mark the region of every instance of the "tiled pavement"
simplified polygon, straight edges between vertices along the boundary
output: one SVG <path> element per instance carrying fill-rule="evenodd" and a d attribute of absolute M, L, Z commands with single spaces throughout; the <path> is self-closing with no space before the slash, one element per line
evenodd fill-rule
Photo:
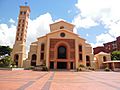
<path fill-rule="evenodd" d="M 120 72 L 80 72 L 56 71 L 43 72 L 35 71 L 29 71 L 25 70 L 17 71 L 6 71 L 0 70 L 0 90 L 120 90 Z"/>

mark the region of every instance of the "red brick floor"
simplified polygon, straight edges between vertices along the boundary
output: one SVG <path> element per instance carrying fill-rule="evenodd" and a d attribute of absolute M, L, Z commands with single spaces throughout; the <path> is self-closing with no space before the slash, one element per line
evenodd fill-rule
<path fill-rule="evenodd" d="M 26 70 L 16 71 L 12 71 L 0 70 L 0 90 L 120 90 L 120 72 L 77 72 L 59 71 L 55 71 L 43 72 Z"/>

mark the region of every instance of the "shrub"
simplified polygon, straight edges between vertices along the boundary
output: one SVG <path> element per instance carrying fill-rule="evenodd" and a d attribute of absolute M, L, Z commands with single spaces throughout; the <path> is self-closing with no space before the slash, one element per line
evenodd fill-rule
<path fill-rule="evenodd" d="M 12 68 L 17 68 L 17 65 L 13 65 Z"/>
<path fill-rule="evenodd" d="M 111 54 L 111 59 L 114 60 L 120 60 L 120 51 L 113 51 Z"/>
<path fill-rule="evenodd" d="M 33 70 L 34 68 L 34 66 L 30 66 L 30 67 L 24 69 L 27 70 Z"/>
<path fill-rule="evenodd" d="M 78 66 L 77 71 L 83 71 L 83 68 L 79 67 Z"/>
<path fill-rule="evenodd" d="M 13 60 L 11 63 L 12 66 L 15 66 L 16 64 Z"/>
<path fill-rule="evenodd" d="M 82 64 L 80 64 L 79 67 L 81 67 L 85 68 L 86 67 Z"/>
<path fill-rule="evenodd" d="M 94 70 L 96 69 L 93 67 L 87 67 L 87 69 L 95 71 Z"/>
<path fill-rule="evenodd" d="M 81 63 L 77 69 L 77 71 L 86 71 L 86 69 L 84 65 L 82 64 Z"/>
<path fill-rule="evenodd" d="M 109 71 L 111 70 L 107 67 L 103 70 L 105 71 Z"/>
<path fill-rule="evenodd" d="M 42 71 L 48 71 L 48 68 L 45 66 L 43 66 L 42 69 Z"/>

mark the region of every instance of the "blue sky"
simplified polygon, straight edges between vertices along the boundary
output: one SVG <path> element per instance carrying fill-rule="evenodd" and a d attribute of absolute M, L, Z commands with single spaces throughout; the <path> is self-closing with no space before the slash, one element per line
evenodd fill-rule
<path fill-rule="evenodd" d="M 75 16 L 77 10 L 74 5 L 76 5 L 74 4 L 78 1 L 76 0 L 69 1 L 67 0 L 0 0 L 0 9 L 1 11 L 5 10 L 4 12 L 0 13 L 0 18 L 3 19 L 3 18 L 6 19 L 2 21 L 8 22 L 6 21 L 10 19 L 10 18 L 14 18 L 12 19 L 17 20 L 16 17 L 18 16 L 19 10 L 19 6 L 21 5 L 25 5 L 24 2 L 27 1 L 29 6 L 30 6 L 31 10 L 30 18 L 33 19 L 34 19 L 40 15 L 44 14 L 48 12 L 50 13 L 54 21 L 55 20 L 56 20 L 60 18 L 65 19 L 67 21 L 71 22 L 72 20 L 73 17 L 74 19 L 74 14 Z M 72 12 L 68 14 L 68 12 L 69 10 Z"/>
<path fill-rule="evenodd" d="M 118 0 L 72 0 L 26 0 L 31 9 L 29 24 L 27 39 L 27 43 L 28 45 L 32 42 L 36 40 L 36 38 L 41 36 L 44 35 L 49 32 L 49 24 L 60 20 L 62 19 L 69 22 L 74 24 L 76 26 L 75 29 L 75 30 L 81 37 L 86 39 L 88 43 L 90 43 L 93 47 L 102 45 L 102 43 L 108 42 L 114 40 L 118 36 L 120 36 L 120 12 L 118 11 L 117 11 L 120 7 L 119 2 L 120 4 L 120 1 Z M 0 45 L 8 45 L 12 46 L 14 42 L 16 30 L 17 23 L 17 19 L 19 12 L 19 7 L 20 5 L 24 5 L 25 0 L 0 0 L 0 12 L 1 10 L 0 17 L 0 34 L 1 38 L 0 39 Z"/>

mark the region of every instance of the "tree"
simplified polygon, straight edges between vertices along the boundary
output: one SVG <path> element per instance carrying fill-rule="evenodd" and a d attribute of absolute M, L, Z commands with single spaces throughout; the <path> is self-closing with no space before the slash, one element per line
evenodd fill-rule
<path fill-rule="evenodd" d="M 12 64 L 12 60 L 10 56 L 5 56 L 4 58 L 0 60 L 0 66 L 4 67 L 9 66 Z"/>
<path fill-rule="evenodd" d="M 111 59 L 114 60 L 120 60 L 120 51 L 113 51 L 111 54 Z"/>
<path fill-rule="evenodd" d="M 12 50 L 9 46 L 0 46 L 0 55 L 5 55 L 6 54 L 10 55 L 10 54 Z"/>

